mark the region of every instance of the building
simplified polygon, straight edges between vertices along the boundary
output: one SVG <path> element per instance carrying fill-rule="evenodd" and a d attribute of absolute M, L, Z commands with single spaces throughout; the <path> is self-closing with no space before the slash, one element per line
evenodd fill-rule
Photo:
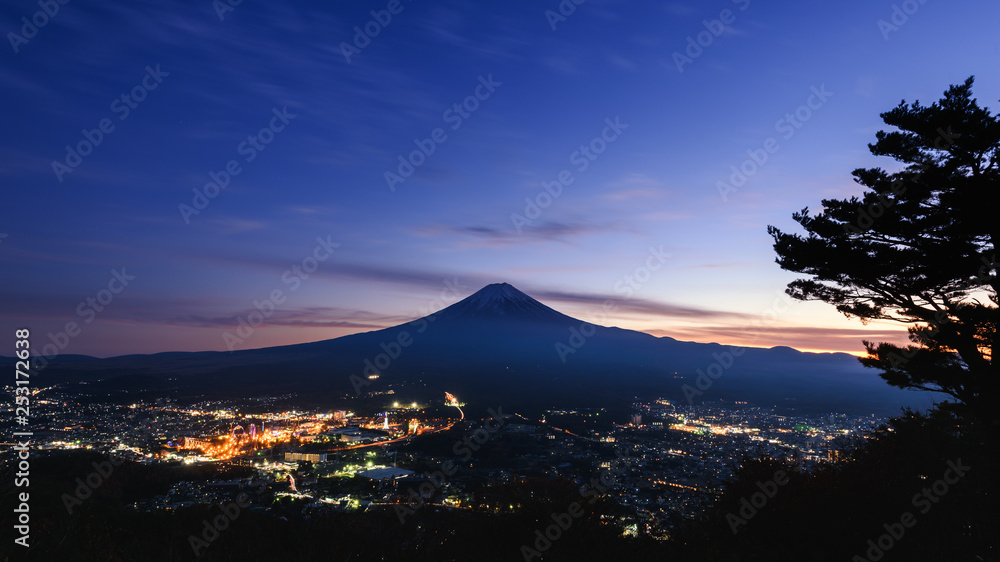
<path fill-rule="evenodd" d="M 366 442 L 372 442 L 383 437 L 381 434 L 372 433 L 353 426 L 347 426 L 349 427 L 337 428 L 327 431 L 327 434 L 334 436 L 341 441 L 349 443 Z"/>
<path fill-rule="evenodd" d="M 286 452 L 284 458 L 285 461 L 293 462 L 298 461 L 307 461 L 315 463 L 327 461 L 327 453 L 296 453 Z"/>
<path fill-rule="evenodd" d="M 356 473 L 356 476 L 360 476 L 372 480 L 387 480 L 394 479 L 399 477 L 412 475 L 415 473 L 409 470 L 392 467 L 378 467 L 362 471 Z"/>

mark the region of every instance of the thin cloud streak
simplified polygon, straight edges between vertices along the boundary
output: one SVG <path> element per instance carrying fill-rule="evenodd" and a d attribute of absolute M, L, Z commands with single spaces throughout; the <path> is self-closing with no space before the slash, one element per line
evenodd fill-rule
<path fill-rule="evenodd" d="M 591 305 L 596 310 L 611 300 L 617 306 L 619 311 L 649 316 L 664 316 L 686 318 L 722 318 L 745 319 L 754 317 L 752 315 L 735 312 L 714 310 L 697 307 L 679 305 L 637 298 L 624 298 L 620 295 L 606 295 L 564 292 L 560 291 L 543 290 L 531 293 L 542 301 L 552 301 Z"/>

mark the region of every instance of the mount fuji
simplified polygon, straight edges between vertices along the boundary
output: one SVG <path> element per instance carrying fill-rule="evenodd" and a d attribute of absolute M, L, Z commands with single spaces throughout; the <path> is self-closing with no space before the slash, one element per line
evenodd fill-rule
<path fill-rule="evenodd" d="M 495 283 L 440 311 L 398 326 L 311 343 L 231 352 L 178 352 L 97 359 L 77 356 L 53 359 L 44 374 L 55 382 L 74 384 L 86 381 L 88 390 L 166 392 L 179 396 L 244 396 L 293 392 L 319 401 L 335 397 L 377 397 L 391 391 L 405 399 L 440 396 L 444 387 L 467 402 L 519 405 L 526 407 L 601 406 L 610 401 L 629 403 L 638 396 L 664 396 L 685 404 L 741 399 L 764 405 L 820 411 L 898 414 L 900 406 L 929 407 L 929 393 L 906 392 L 889 386 L 874 371 L 861 366 L 855 357 L 841 353 L 804 353 L 785 347 L 762 349 L 687 342 L 614 327 L 599 326 L 560 313 L 506 283 Z"/>

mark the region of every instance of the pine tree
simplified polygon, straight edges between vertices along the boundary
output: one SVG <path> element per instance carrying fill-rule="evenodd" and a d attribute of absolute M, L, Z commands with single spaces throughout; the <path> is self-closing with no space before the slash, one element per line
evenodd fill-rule
<path fill-rule="evenodd" d="M 805 237 L 768 226 L 781 268 L 809 276 L 789 283 L 786 293 L 797 299 L 827 301 L 848 317 L 895 321 L 908 325 L 910 346 L 864 341 L 868 356 L 861 359 L 864 365 L 882 370 L 881 377 L 894 386 L 947 393 L 953 398 L 951 409 L 992 425 L 997 423 L 998 375 L 992 360 L 997 349 L 998 282 L 995 250 L 1000 233 L 997 214 L 1000 185 L 1000 117 L 979 106 L 971 96 L 972 76 L 964 84 L 952 86 L 939 101 L 929 106 L 903 103 L 880 116 L 894 131 L 876 133 L 876 142 L 868 145 L 872 155 L 892 157 L 902 168 L 892 173 L 880 168 L 857 169 L 853 173 L 855 181 L 866 188 L 861 197 L 822 201 L 822 212 L 811 216 L 807 207 L 792 216 L 806 231 Z"/>

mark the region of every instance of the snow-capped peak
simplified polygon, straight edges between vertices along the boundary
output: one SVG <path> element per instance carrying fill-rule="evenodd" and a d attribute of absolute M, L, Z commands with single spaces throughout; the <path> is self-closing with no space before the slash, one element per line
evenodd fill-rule
<path fill-rule="evenodd" d="M 564 315 L 546 306 L 507 283 L 503 282 L 488 285 L 461 301 L 445 309 L 442 314 L 448 317 L 462 317 L 471 318 L 496 317 L 546 319 L 566 319 Z"/>

